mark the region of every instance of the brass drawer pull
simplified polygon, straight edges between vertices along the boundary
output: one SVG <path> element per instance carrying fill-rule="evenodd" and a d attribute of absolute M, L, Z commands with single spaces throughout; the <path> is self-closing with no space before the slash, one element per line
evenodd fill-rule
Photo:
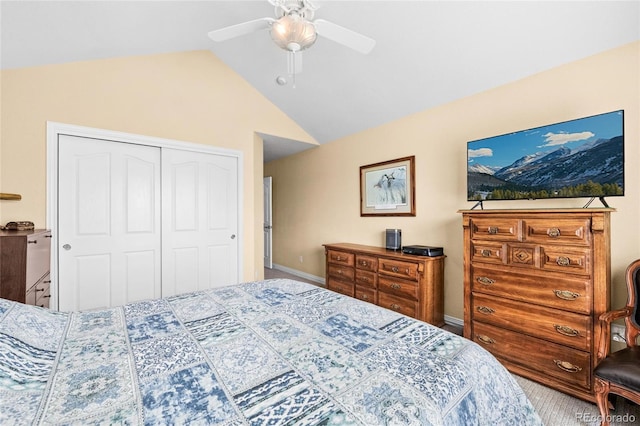
<path fill-rule="evenodd" d="M 556 360 L 554 360 L 554 362 L 558 368 L 562 370 L 567 372 L 574 373 L 581 372 L 582 368 L 576 365 L 570 363 L 566 361 Z"/>
<path fill-rule="evenodd" d="M 487 344 L 494 344 L 495 342 L 495 340 L 485 335 L 481 335 L 479 334 L 475 337 L 481 342 Z"/>
<path fill-rule="evenodd" d="M 481 252 L 481 255 L 484 257 L 489 257 L 491 255 L 491 251 L 487 249 L 483 249 Z"/>
<path fill-rule="evenodd" d="M 482 276 L 477 278 L 477 281 L 482 284 L 487 286 L 491 285 L 495 283 L 495 280 L 491 279 L 487 277 Z"/>
<path fill-rule="evenodd" d="M 569 257 L 563 256 L 559 256 L 556 260 L 557 265 L 562 266 L 568 266 L 570 265 L 570 261 Z"/>
<path fill-rule="evenodd" d="M 399 270 L 400 269 L 396 266 L 394 266 L 391 268 L 392 272 L 397 273 Z"/>
<path fill-rule="evenodd" d="M 580 295 L 580 294 L 566 290 L 553 290 L 554 294 L 559 298 L 564 300 L 573 301 L 577 299 Z"/>
<path fill-rule="evenodd" d="M 396 290 L 401 288 L 401 285 L 397 283 L 392 283 L 391 285 L 390 283 L 390 287 L 393 289 L 397 289 Z"/>
<path fill-rule="evenodd" d="M 340 261 L 342 260 L 341 256 L 337 255 L 339 256 L 335 256 L 334 258 L 336 261 Z"/>
<path fill-rule="evenodd" d="M 361 295 L 361 299 L 364 300 L 368 300 L 369 298 L 370 297 L 366 294 L 362 294 L 364 295 Z"/>
<path fill-rule="evenodd" d="M 363 260 L 359 263 L 363 266 L 367 266 L 368 265 L 367 261 Z"/>
<path fill-rule="evenodd" d="M 343 273 L 343 271 L 341 270 L 337 270 L 337 273 L 340 275 L 344 274 Z"/>
<path fill-rule="evenodd" d="M 498 234 L 498 232 L 499 228 L 497 227 L 491 226 L 489 227 L 488 228 L 488 233 L 492 235 L 494 235 Z"/>
<path fill-rule="evenodd" d="M 489 307 L 483 306 L 478 306 L 477 309 L 477 311 L 483 313 L 483 314 L 487 314 L 489 315 L 494 313 L 495 311 L 495 310 Z"/>
<path fill-rule="evenodd" d="M 390 305 L 390 308 L 394 310 L 399 311 L 401 308 L 401 306 L 397 304 L 394 303 Z"/>
<path fill-rule="evenodd" d="M 547 231 L 547 235 L 552 238 L 556 238 L 560 236 L 561 234 L 560 229 L 556 227 L 552 227 L 554 228 L 549 228 Z"/>
<path fill-rule="evenodd" d="M 554 325 L 555 330 L 560 334 L 570 337 L 578 337 L 579 335 L 579 331 L 565 325 L 556 325 L 558 324 Z"/>
<path fill-rule="evenodd" d="M 358 277 L 359 280 L 368 282 L 370 281 L 369 277 L 363 276 L 362 277 Z"/>

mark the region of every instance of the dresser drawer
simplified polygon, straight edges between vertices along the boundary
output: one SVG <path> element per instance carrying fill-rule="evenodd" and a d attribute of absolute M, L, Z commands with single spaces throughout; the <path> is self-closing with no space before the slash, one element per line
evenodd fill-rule
<path fill-rule="evenodd" d="M 377 291 L 373 288 L 356 285 L 355 288 L 355 293 L 354 297 L 361 300 L 376 304 L 377 302 Z"/>
<path fill-rule="evenodd" d="M 35 297 L 36 299 L 34 305 L 49 308 L 50 294 L 50 274 L 48 273 L 39 281 L 38 281 L 34 287 Z"/>
<path fill-rule="evenodd" d="M 540 248 L 541 269 L 566 273 L 572 273 L 585 275 L 589 275 L 591 270 L 590 253 L 588 249 L 571 248 L 567 247 L 551 246 L 544 246 Z"/>
<path fill-rule="evenodd" d="M 418 280 L 418 263 L 405 262 L 391 259 L 380 258 L 378 262 L 378 272 L 388 275 L 401 278 L 410 279 L 416 281 Z"/>
<path fill-rule="evenodd" d="M 378 278 L 378 287 L 379 291 L 394 295 L 403 298 L 408 298 L 412 300 L 418 300 L 418 286 L 416 282 L 380 275 Z"/>
<path fill-rule="evenodd" d="M 36 299 L 35 284 L 31 289 L 27 290 L 24 303 L 28 305 L 35 305 L 36 303 Z"/>
<path fill-rule="evenodd" d="M 589 390 L 591 386 L 591 358 L 589 353 L 567 347 L 508 330 L 474 321 L 472 339 L 497 357 L 521 366 L 526 369 L 559 379 L 567 383 Z"/>
<path fill-rule="evenodd" d="M 589 246 L 591 242 L 591 223 L 590 219 L 546 218 L 548 219 L 524 219 L 524 232 L 526 241 L 543 244 L 567 244 Z"/>
<path fill-rule="evenodd" d="M 506 247 L 506 264 L 510 266 L 534 268 L 539 268 L 539 246 L 516 244 L 508 244 Z"/>
<path fill-rule="evenodd" d="M 479 292 L 492 295 L 574 312 L 584 314 L 591 314 L 592 298 L 591 282 L 589 277 L 565 276 L 558 274 L 548 274 L 540 272 L 528 274 L 480 267 L 473 265 L 471 269 L 471 290 L 475 293 Z"/>
<path fill-rule="evenodd" d="M 330 290 L 352 297 L 354 296 L 354 284 L 338 280 L 331 278 L 327 278 L 327 288 Z"/>
<path fill-rule="evenodd" d="M 355 280 L 356 284 L 373 288 L 376 288 L 377 284 L 377 274 L 374 272 L 357 269 L 355 271 Z"/>
<path fill-rule="evenodd" d="M 377 271 L 378 263 L 376 257 L 362 255 L 360 254 L 356 254 L 356 267 L 359 269 L 376 272 Z"/>
<path fill-rule="evenodd" d="M 329 276 L 348 281 L 353 281 L 355 272 L 354 273 L 354 268 L 337 265 L 329 264 L 328 274 Z"/>
<path fill-rule="evenodd" d="M 519 229 L 520 221 L 515 218 L 472 218 L 470 221 L 471 239 L 491 240 L 504 241 L 518 241 L 520 233 Z"/>
<path fill-rule="evenodd" d="M 511 301 L 506 299 L 478 294 L 474 294 L 472 306 L 474 318 L 478 321 L 487 323 L 573 347 L 587 352 L 591 346 L 590 316 L 582 315 L 538 306 L 528 303 Z"/>
<path fill-rule="evenodd" d="M 354 266 L 354 261 L 355 255 L 352 253 L 333 250 L 328 250 L 327 257 L 328 262 L 334 264 L 338 264 L 346 266 Z"/>
<path fill-rule="evenodd" d="M 50 254 L 51 232 L 41 232 L 26 236 L 27 241 L 26 272 L 26 287 L 28 288 L 33 285 L 47 273 L 49 272 L 50 266 Z"/>
<path fill-rule="evenodd" d="M 415 318 L 417 314 L 417 302 L 405 299 L 379 291 L 378 294 L 378 305 L 385 308 L 390 309 L 405 315 Z"/>
<path fill-rule="evenodd" d="M 505 263 L 504 254 L 504 247 L 506 246 L 501 243 L 481 241 L 481 242 L 472 241 L 470 244 L 471 250 L 471 260 L 474 262 L 497 264 L 501 265 Z"/>

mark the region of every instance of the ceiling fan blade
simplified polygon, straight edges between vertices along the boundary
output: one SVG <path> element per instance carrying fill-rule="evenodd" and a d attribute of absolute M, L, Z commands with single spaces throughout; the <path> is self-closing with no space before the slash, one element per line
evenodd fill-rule
<path fill-rule="evenodd" d="M 211 31 L 207 34 L 211 39 L 217 42 L 223 41 L 268 28 L 276 20 L 266 17 L 234 25 Z"/>
<path fill-rule="evenodd" d="M 313 22 L 319 35 L 344 45 L 361 53 L 367 54 L 372 50 L 376 43 L 374 39 L 328 21 L 321 19 L 317 19 Z"/>

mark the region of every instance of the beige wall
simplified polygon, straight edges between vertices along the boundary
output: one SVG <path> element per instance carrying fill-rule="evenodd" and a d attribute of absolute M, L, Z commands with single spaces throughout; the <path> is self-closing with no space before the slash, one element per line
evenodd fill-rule
<path fill-rule="evenodd" d="M 265 176 L 273 176 L 274 205 L 274 263 L 317 276 L 325 276 L 323 243 L 349 242 L 383 246 L 385 228 L 401 228 L 403 244 L 424 244 L 444 247 L 447 256 L 445 264 L 445 314 L 459 319 L 463 317 L 462 223 L 458 210 L 471 208 L 473 204 L 466 201 L 466 141 L 619 109 L 625 109 L 626 146 L 625 197 L 609 198 L 608 203 L 617 210 L 612 216 L 612 305 L 619 308 L 627 301 L 623 274 L 627 264 L 640 256 L 640 111 L 640 43 L 634 43 L 566 65 L 368 130 L 293 156 L 265 164 Z M 359 166 L 409 156 L 416 156 L 416 217 L 359 217 Z M 487 203 L 484 208 L 523 208 L 582 207 L 587 199 L 497 202 Z"/>
<path fill-rule="evenodd" d="M 0 192 L 20 193 L 22 201 L 0 201 L 0 223 L 16 220 L 31 220 L 39 227 L 51 226 L 46 223 L 46 122 L 51 121 L 204 144 L 241 151 L 243 155 L 244 180 L 242 192 L 244 203 L 244 280 L 263 276 L 262 222 L 254 219 L 262 216 L 262 144 L 255 131 L 316 144 L 315 140 L 209 51 L 187 52 L 72 63 L 2 71 L 0 79 L 1 90 L 0 137 Z"/>

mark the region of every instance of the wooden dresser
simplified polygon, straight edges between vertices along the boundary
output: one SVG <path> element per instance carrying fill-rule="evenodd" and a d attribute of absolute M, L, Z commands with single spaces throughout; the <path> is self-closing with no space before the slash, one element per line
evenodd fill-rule
<path fill-rule="evenodd" d="M 345 243 L 338 244 L 325 244 L 326 264 L 326 285 L 328 289 L 353 297 L 364 300 L 438 326 L 444 325 L 444 299 L 443 295 L 444 261 L 445 256 L 429 257 L 405 254 L 379 247 Z"/>
<path fill-rule="evenodd" d="M 464 336 L 475 341 L 495 355 L 510 371 L 576 397 L 594 402 L 592 370 L 596 361 L 596 347 L 600 334 L 598 316 L 610 308 L 610 213 L 613 209 L 583 208 L 579 209 L 529 210 L 462 210 L 464 237 Z"/>
<path fill-rule="evenodd" d="M 49 276 L 51 235 L 50 231 L 44 230 L 34 230 L 30 231 L 0 231 L 0 297 L 28 304 L 49 308 L 50 292 L 50 280 Z"/>

